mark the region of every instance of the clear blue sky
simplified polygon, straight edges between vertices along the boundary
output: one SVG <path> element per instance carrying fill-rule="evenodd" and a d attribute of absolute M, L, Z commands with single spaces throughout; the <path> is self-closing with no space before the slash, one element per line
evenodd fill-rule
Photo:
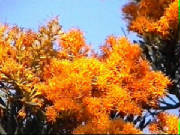
<path fill-rule="evenodd" d="M 16 24 L 21 27 L 30 28 L 37 30 L 39 26 L 46 24 L 46 22 L 52 18 L 52 17 L 59 16 L 60 23 L 65 31 L 71 28 L 78 28 L 82 30 L 85 34 L 86 39 L 88 44 L 91 44 L 93 48 L 97 50 L 99 45 L 102 45 L 107 36 L 113 34 L 119 36 L 123 36 L 122 28 L 126 30 L 126 22 L 122 19 L 123 17 L 121 11 L 122 6 L 129 1 L 125 0 L 0 0 L 0 22 L 5 23 L 12 24 Z M 133 34 L 126 33 L 131 40 L 131 41 L 137 37 Z"/>

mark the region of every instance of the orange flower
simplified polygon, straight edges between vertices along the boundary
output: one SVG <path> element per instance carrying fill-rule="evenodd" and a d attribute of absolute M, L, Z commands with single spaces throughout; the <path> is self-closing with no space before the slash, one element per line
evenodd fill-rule
<path fill-rule="evenodd" d="M 87 52 L 89 47 L 86 45 L 85 40 L 83 34 L 80 30 L 74 29 L 70 30 L 70 31 L 66 33 L 61 36 L 60 37 L 60 42 L 59 40 L 60 45 L 62 48 L 62 53 L 63 51 L 67 52 L 68 55 L 76 55 L 74 56 L 81 55 L 85 55 Z"/>
<path fill-rule="evenodd" d="M 56 32 L 60 29 L 56 19 L 48 24 L 48 28 L 42 27 L 39 33 L 27 32 L 22 31 L 18 28 L 14 28 L 6 31 L 0 27 L 0 76 L 2 72 L 5 76 L 0 79 L 6 82 L 16 84 L 19 91 L 14 93 L 22 93 L 23 99 L 28 99 L 30 105 L 32 101 L 31 111 L 35 112 L 39 109 L 43 109 L 48 122 L 52 123 L 59 122 L 59 119 L 69 124 L 70 130 L 74 130 L 74 133 L 98 133 L 100 134 L 105 133 L 109 134 L 112 133 L 116 134 L 127 133 L 141 133 L 138 129 L 134 128 L 133 124 L 127 123 L 122 119 L 114 121 L 110 116 L 111 112 L 117 112 L 123 115 L 142 115 L 142 113 L 147 107 L 156 105 L 158 99 L 166 95 L 166 89 L 171 81 L 160 72 L 152 71 L 149 63 L 142 58 L 142 51 L 138 44 L 133 44 L 126 39 L 113 36 L 109 36 L 102 47 L 101 55 L 96 55 L 92 56 L 88 55 L 88 47 L 85 42 L 83 34 L 80 30 L 72 30 L 66 33 Z M 155 31 L 166 35 L 170 26 L 169 20 L 173 19 L 168 12 L 177 12 L 173 10 L 165 11 L 168 17 L 160 17 L 154 16 L 150 18 L 149 6 L 154 8 L 157 5 L 153 5 L 155 1 L 142 0 L 141 6 L 137 5 L 132 5 L 131 12 L 139 9 L 141 13 L 136 12 L 132 18 L 132 30 L 136 31 L 143 34 Z M 171 120 L 165 121 L 164 116 L 158 116 L 164 127 L 170 125 L 167 132 L 175 132 L 174 124 Z M 59 50 L 53 49 L 54 37 L 53 35 L 59 35 Z M 18 117 L 24 119 L 27 115 L 23 107 L 18 113 Z M 7 40 L 4 40 L 3 34 L 7 34 Z M 77 121 L 75 123 L 68 121 Z M 157 28 L 157 21 L 159 24 Z M 61 126 L 61 124 L 54 124 Z M 16 87 L 12 87 L 14 90 Z M 84 125 L 81 124 L 83 121 Z M 34 104 L 38 106 L 33 106 Z"/>
<path fill-rule="evenodd" d="M 42 107 L 43 103 L 43 101 L 37 98 L 34 98 L 30 101 L 32 102 L 36 104 L 38 105 L 36 106 Z"/>
<path fill-rule="evenodd" d="M 124 123 L 123 130 L 119 133 L 124 134 L 141 134 L 142 132 L 134 127 L 132 123 L 126 123 L 125 125 Z"/>
<path fill-rule="evenodd" d="M 48 122 L 50 122 L 54 123 L 55 122 L 58 115 L 55 109 L 51 106 L 49 107 L 47 107 L 46 110 L 46 115 Z"/>
<path fill-rule="evenodd" d="M 160 134 L 164 133 L 171 134 L 178 134 L 178 122 L 179 120 L 177 116 L 168 114 L 166 113 L 161 113 L 158 115 L 158 119 L 157 122 L 152 123 L 149 127 L 149 128 L 152 133 L 156 133 Z"/>
<path fill-rule="evenodd" d="M 23 36 L 23 40 L 22 38 L 23 41 L 22 41 L 25 46 L 27 47 L 32 46 L 32 44 L 36 38 L 37 35 L 31 31 L 27 31 Z"/>
<path fill-rule="evenodd" d="M 129 14 L 125 17 L 130 20 L 134 19 L 137 16 L 137 8 L 139 7 L 136 5 L 136 3 L 132 2 L 129 3 L 125 6 L 125 8 L 123 8 L 123 11 L 125 14 Z M 130 14 L 130 15 L 129 15 Z"/>
<path fill-rule="evenodd" d="M 26 113 L 24 109 L 21 109 L 18 113 L 18 117 L 22 119 L 24 119 L 26 117 Z"/>
<path fill-rule="evenodd" d="M 170 37 L 171 31 L 177 31 L 178 23 L 178 0 L 141 0 L 138 4 L 132 3 L 130 3 L 124 7 L 123 12 L 124 12 L 126 17 L 129 21 L 129 30 L 136 32 L 141 35 L 143 35 L 147 33 L 154 34 L 159 34 L 164 38 Z"/>

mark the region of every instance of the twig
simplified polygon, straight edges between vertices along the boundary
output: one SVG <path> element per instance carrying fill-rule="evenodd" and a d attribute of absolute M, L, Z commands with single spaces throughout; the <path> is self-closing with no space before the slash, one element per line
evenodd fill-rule
<path fill-rule="evenodd" d="M 173 109 L 178 109 L 176 108 L 180 107 L 180 103 L 178 103 L 174 105 L 164 106 L 160 106 L 160 110 L 164 110 Z"/>

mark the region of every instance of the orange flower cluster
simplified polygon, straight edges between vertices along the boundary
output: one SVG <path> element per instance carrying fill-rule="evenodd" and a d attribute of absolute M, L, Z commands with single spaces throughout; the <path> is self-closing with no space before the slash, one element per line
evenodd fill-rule
<path fill-rule="evenodd" d="M 173 33 L 171 32 L 176 32 L 178 28 L 178 0 L 141 0 L 138 4 L 134 3 L 130 3 L 124 7 L 123 12 L 124 12 L 126 17 L 129 21 L 129 30 L 136 32 L 141 35 L 143 35 L 147 33 L 155 34 L 159 34 L 160 35 L 164 38 L 171 37 L 169 36 Z"/>
<path fill-rule="evenodd" d="M 125 126 L 129 127 L 129 133 L 141 133 L 130 124 L 125 125 L 121 128 L 116 126 L 116 122 L 109 119 L 110 112 L 113 110 L 126 114 L 140 115 L 146 106 L 152 106 L 156 107 L 157 100 L 166 94 L 165 90 L 170 83 L 169 79 L 160 72 L 151 71 L 149 63 L 141 57 L 141 50 L 138 45 L 132 44 L 124 38 L 117 38 L 111 35 L 106 41 L 105 45 L 102 48 L 102 56 L 94 58 L 92 57 L 75 57 L 73 60 L 56 58 L 51 59 L 49 64 L 44 67 L 44 78 L 45 82 L 40 83 L 36 85 L 37 90 L 49 100 L 53 105 L 48 107 L 46 114 L 49 122 L 55 122 L 55 120 L 64 116 L 64 113 L 68 113 L 69 117 L 76 118 L 80 123 L 83 122 L 87 123 L 83 126 L 80 126 L 73 131 L 76 133 L 110 133 L 112 132 L 123 133 L 127 132 Z M 78 47 L 77 42 L 71 43 L 75 41 L 82 43 L 78 36 L 74 36 L 74 39 L 71 41 L 72 36 L 71 34 L 67 35 L 65 34 L 66 39 L 69 39 L 70 41 L 65 41 L 59 45 L 63 47 L 74 45 Z M 73 31 L 73 35 L 79 34 L 79 31 Z M 84 41 L 79 47 L 85 45 Z M 76 53 L 80 53 L 78 48 Z M 90 130 L 92 126 L 94 130 Z M 110 129 L 114 126 L 113 130 Z"/>
<path fill-rule="evenodd" d="M 68 53 L 68 56 L 72 57 L 77 56 L 75 57 L 79 56 L 86 55 L 89 50 L 89 47 L 86 45 L 85 40 L 83 34 L 80 30 L 74 29 L 70 30 L 69 32 L 65 33 L 61 36 L 60 37 L 60 41 L 59 39 L 60 46 L 63 51 L 58 55 L 62 56 L 65 55 L 65 57 Z"/>
<path fill-rule="evenodd" d="M 50 36 L 51 35 L 46 35 L 46 31 L 44 31 L 49 29 L 45 27 L 45 30 L 37 33 L 33 32 L 30 30 L 24 30 L 17 27 L 11 27 L 7 25 L 2 25 L 1 23 L 0 28 L 0 81 L 6 82 L 7 83 L 17 88 L 20 93 L 22 93 L 22 99 L 19 99 L 22 101 L 23 105 L 30 105 L 32 106 L 34 111 L 37 109 L 34 108 L 40 108 L 43 104 L 43 100 L 38 97 L 39 93 L 37 93 L 34 87 L 34 85 L 38 83 L 40 81 L 42 74 L 42 69 L 45 63 L 47 63 L 50 56 L 53 55 L 51 51 L 48 47 L 53 44 L 48 40 L 52 40 Z M 19 115 L 20 116 L 27 117 L 20 110 Z M 49 23 L 55 25 L 55 20 L 54 20 Z M 10 102 L 14 100 L 9 101 Z M 51 33 L 53 32 L 48 32 Z"/>
<path fill-rule="evenodd" d="M 146 102 L 150 103 L 151 105 L 155 105 L 156 103 L 156 99 L 163 96 L 166 92 L 164 89 L 165 89 L 170 82 L 168 78 L 164 76 L 161 72 L 155 72 L 150 69 L 150 66 L 148 62 L 141 57 L 141 49 L 136 44 L 132 45 L 124 38 L 123 39 L 119 39 L 114 37 L 110 37 L 107 41 L 109 41 L 101 48 L 104 52 L 103 57 L 103 61 L 105 60 L 106 64 L 113 72 L 112 77 L 113 83 L 120 85 L 123 88 L 130 93 L 130 95 L 135 102 L 144 106 Z M 107 47 L 108 49 L 111 45 L 110 51 L 107 52 Z"/>
<path fill-rule="evenodd" d="M 111 134 L 142 134 L 142 132 L 134 127 L 133 124 L 124 122 L 122 119 L 117 119 L 119 120 L 110 120 L 106 121 L 102 122 L 104 121 L 99 121 L 99 123 L 101 123 L 103 122 L 104 126 L 105 124 L 105 128 L 104 130 L 100 129 L 96 126 L 95 127 L 94 123 L 87 123 L 86 126 L 79 126 L 79 127 L 75 129 L 73 133 L 76 134 L 104 134 L 102 133 Z"/>
<path fill-rule="evenodd" d="M 108 134 L 115 133 L 133 133 L 131 134 L 142 133 L 134 127 L 132 123 L 127 123 L 122 120 L 113 120 L 109 117 L 112 111 L 118 112 L 127 115 L 141 115 L 144 109 L 151 107 L 156 107 L 157 101 L 160 98 L 166 95 L 166 89 L 171 81 L 160 72 L 152 71 L 149 63 L 141 56 L 142 52 L 140 48 L 137 44 L 132 44 L 125 38 L 120 38 L 112 36 L 108 37 L 105 43 L 101 48 L 102 52 L 101 55 L 92 56 L 88 56 L 89 48 L 85 42 L 82 32 L 79 30 L 72 30 L 66 33 L 61 32 L 61 27 L 57 25 L 57 20 L 52 20 L 47 27 L 42 27 L 39 32 L 35 33 L 28 31 L 23 31 L 18 28 L 12 28 L 0 26 L 0 78 L 1 80 L 15 83 L 18 88 L 22 93 L 22 99 L 20 99 L 24 108 L 22 109 L 31 108 L 35 113 L 37 109 L 41 109 L 46 113 L 42 113 L 46 116 L 47 122 L 54 123 L 60 120 L 70 120 L 75 119 L 77 123 L 70 123 L 73 133 L 104 133 Z M 21 110 L 18 115 L 24 118 L 27 117 Z M 56 40 L 60 49 L 53 49 Z"/>
<path fill-rule="evenodd" d="M 46 116 L 48 120 L 48 121 L 53 122 L 55 122 L 57 117 L 57 113 L 55 109 L 52 107 L 48 107 L 46 110 Z"/>
<path fill-rule="evenodd" d="M 152 123 L 149 127 L 149 128 L 152 133 L 159 134 L 178 134 L 178 122 L 179 120 L 177 116 L 172 115 L 165 113 L 161 113 L 158 115 L 158 119 L 157 122 Z"/>
<path fill-rule="evenodd" d="M 26 113 L 24 109 L 21 109 L 18 113 L 18 117 L 22 119 L 24 119 L 26 117 Z"/>

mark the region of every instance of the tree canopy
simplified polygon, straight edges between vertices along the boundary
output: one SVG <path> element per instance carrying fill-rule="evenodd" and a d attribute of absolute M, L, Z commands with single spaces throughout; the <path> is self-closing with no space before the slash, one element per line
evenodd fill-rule
<path fill-rule="evenodd" d="M 165 76 L 166 72 L 155 70 L 148 58 L 144 54 L 144 49 L 141 49 L 139 44 L 130 42 L 126 37 L 116 37 L 112 35 L 108 37 L 100 48 L 101 53 L 96 54 L 85 41 L 84 34 L 80 29 L 72 29 L 66 32 L 62 30 L 57 18 L 53 19 L 45 26 L 40 27 L 38 33 L 31 30 L 22 29 L 17 26 L 10 26 L 3 24 L 0 25 L 0 118 L 0 134 L 101 134 L 140 134 L 147 125 L 152 133 L 163 133 L 178 134 L 178 117 L 165 112 L 161 112 L 157 114 L 156 120 L 151 123 L 147 121 L 137 123 L 145 111 L 151 109 L 159 109 L 159 100 L 174 92 L 170 87 L 175 86 L 171 76 Z M 172 33 L 177 33 L 178 20 L 176 20 L 178 15 L 177 6 L 177 0 L 160 0 L 155 4 L 155 0 L 150 1 L 146 0 L 142 0 L 139 4 L 135 3 L 131 3 L 125 7 L 123 11 L 125 12 L 130 22 L 128 28 L 145 37 L 152 35 L 161 39 L 171 40 Z M 158 13 L 161 8 L 165 9 Z"/>

